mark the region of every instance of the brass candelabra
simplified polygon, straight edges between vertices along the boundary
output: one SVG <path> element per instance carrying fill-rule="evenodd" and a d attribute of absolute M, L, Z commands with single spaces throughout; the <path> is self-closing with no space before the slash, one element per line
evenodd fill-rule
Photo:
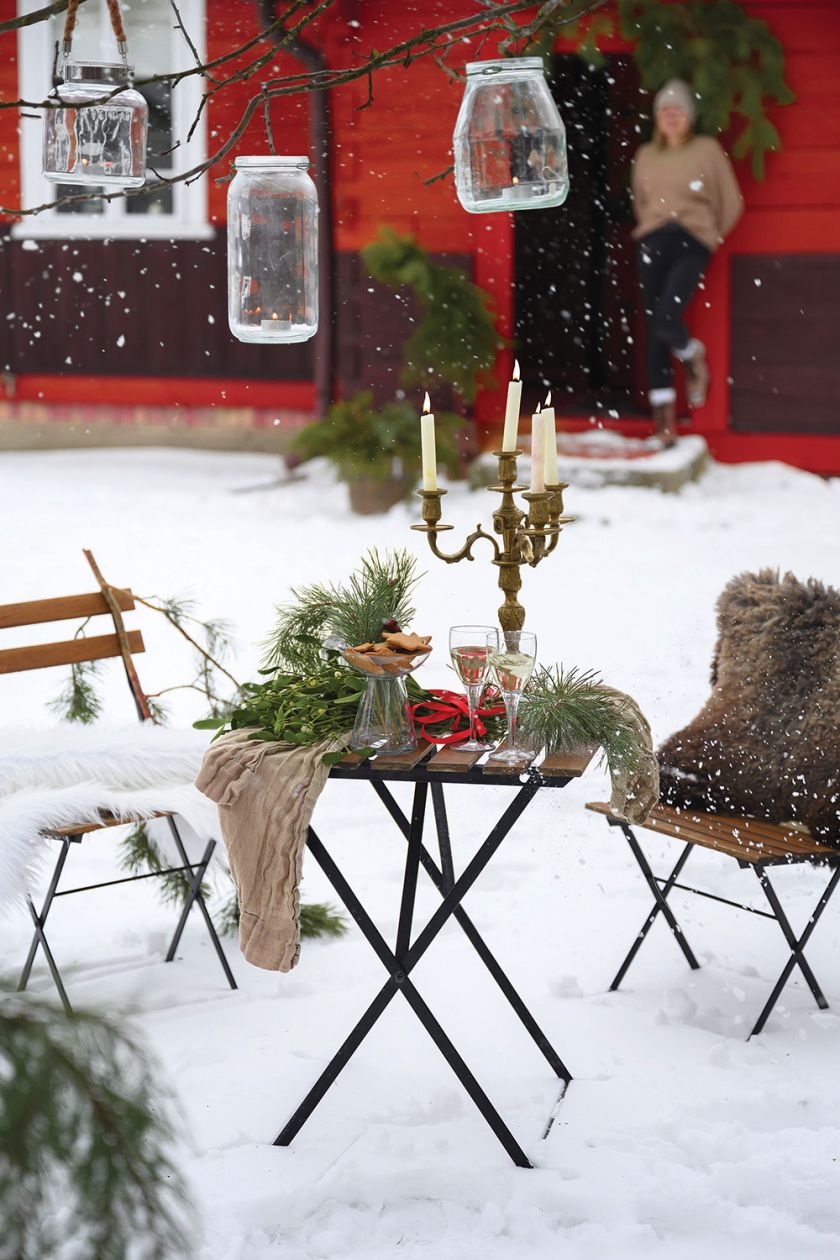
<path fill-rule="evenodd" d="M 563 515 L 563 493 L 568 483 L 547 485 L 544 492 L 533 492 L 516 483 L 517 460 L 523 451 L 494 451 L 499 467 L 499 482 L 486 488 L 501 495 L 501 502 L 493 513 L 493 528 L 500 541 L 478 524 L 459 550 L 451 554 L 442 551 L 438 544 L 438 533 L 454 529 L 451 525 L 441 524 L 443 490 L 417 490 L 422 500 L 423 524 L 412 525 L 411 529 L 426 533 L 432 554 L 447 563 L 457 563 L 464 559 L 473 560 L 472 548 L 479 539 L 487 540 L 494 549 L 493 563 L 499 568 L 498 584 L 505 598 L 497 613 L 504 633 L 523 629 L 526 611 L 517 597 L 522 585 L 521 570 L 524 563 L 534 567 L 554 551 L 563 526 L 576 518 Z M 526 512 L 518 506 L 513 494 L 521 492 L 528 504 Z"/>

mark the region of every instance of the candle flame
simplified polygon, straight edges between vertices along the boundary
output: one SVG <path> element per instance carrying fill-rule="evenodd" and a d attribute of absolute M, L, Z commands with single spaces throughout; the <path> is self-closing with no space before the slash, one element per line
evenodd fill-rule
<path fill-rule="evenodd" d="M 538 401 L 536 408 L 536 410 L 534 414 L 537 415 L 541 413 L 541 405 Z"/>
<path fill-rule="evenodd" d="M 430 414 L 431 410 L 430 398 L 428 391 L 426 391 L 424 401 L 423 410 L 423 414 Z"/>
<path fill-rule="evenodd" d="M 549 408 L 551 404 L 551 391 L 549 390 L 546 398 L 544 406 L 547 408 Z"/>
<path fill-rule="evenodd" d="M 515 186 L 518 186 L 520 182 L 518 177 L 514 176 L 512 180 L 512 184 Z"/>
<path fill-rule="evenodd" d="M 273 312 L 271 316 L 272 321 L 273 320 L 277 320 L 279 318 L 277 313 Z"/>
<path fill-rule="evenodd" d="M 515 382 L 520 380 L 520 369 L 518 361 L 519 360 L 515 360 L 512 378 Z"/>

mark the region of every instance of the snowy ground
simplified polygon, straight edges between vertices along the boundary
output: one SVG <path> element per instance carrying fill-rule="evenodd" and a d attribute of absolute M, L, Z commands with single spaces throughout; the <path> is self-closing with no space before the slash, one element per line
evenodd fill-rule
<path fill-rule="evenodd" d="M 576 1076 L 547 1140 L 539 1140 L 557 1098 L 551 1076 L 454 926 L 446 930 L 415 973 L 421 989 L 538 1167 L 515 1171 L 406 1007 L 396 1001 L 290 1150 L 269 1144 L 385 976 L 356 930 L 341 942 L 306 944 L 299 969 L 285 978 L 258 972 L 233 959 L 241 989 L 231 996 L 197 920 L 189 926 L 177 964 L 159 962 L 172 919 L 146 884 L 57 903 L 51 930 L 75 1000 L 132 1013 L 163 1065 L 185 1116 L 185 1160 L 203 1220 L 199 1260 L 479 1260 L 596 1260 L 835 1257 L 840 1246 L 840 1079 L 840 925 L 836 903 L 820 924 L 808 953 L 834 1007 L 821 1015 L 798 980 L 789 986 L 765 1034 L 747 1045 L 743 1039 L 787 955 L 776 925 L 704 901 L 674 902 L 704 968 L 691 974 L 663 926 L 657 926 L 619 995 L 605 992 L 650 900 L 619 837 L 582 806 L 606 794 L 605 778 L 592 770 L 580 784 L 536 800 L 468 899 L 471 913 Z M 0 569 L 0 602 L 85 590 L 91 586 L 80 548 L 92 547 L 106 575 L 143 593 L 195 593 L 207 613 L 231 618 L 237 634 L 236 672 L 250 676 L 275 603 L 296 580 L 342 575 L 370 543 L 411 546 L 427 568 L 415 626 L 438 645 L 422 676 L 430 684 L 447 681 L 443 646 L 450 622 L 494 619 L 496 573 L 485 560 L 448 568 L 428 555 L 403 506 L 380 520 L 354 518 L 324 470 L 284 488 L 262 489 L 278 471 L 270 456 L 124 451 L 3 455 L 0 480 L 7 525 Z M 769 564 L 838 583 L 840 486 L 777 465 L 717 467 L 676 497 L 638 489 L 569 490 L 568 509 L 578 515 L 550 562 L 526 576 L 523 598 L 544 659 L 592 666 L 641 700 L 659 739 L 693 715 L 706 695 L 715 597 L 732 573 Z M 318 825 L 381 925 L 393 932 L 402 842 L 373 796 L 355 784 L 330 784 L 318 807 Z M 458 860 L 463 863 L 503 805 L 505 788 L 452 793 Z M 0 721 L 40 723 L 62 678 L 36 675 L 0 680 Z M 148 690 L 183 680 L 188 666 L 177 639 L 146 615 L 141 675 Z M 692 879 L 736 899 L 755 898 L 754 879 L 713 855 L 696 854 Z M 824 883 L 816 871 L 780 871 L 776 885 L 799 927 Z M 444 501 L 455 539 L 487 514 L 490 495 L 456 489 Z M 78 884 L 105 877 L 114 840 L 109 834 L 85 844 L 72 873 Z M 22 915 L 0 922 L 0 954 L 11 971 L 29 935 Z M 116 665 L 110 672 L 111 717 L 131 719 Z M 327 897 L 324 879 L 310 861 L 304 895 Z M 433 909 L 437 896 L 424 884 L 420 908 Z M 670 846 L 653 841 L 663 865 Z"/>

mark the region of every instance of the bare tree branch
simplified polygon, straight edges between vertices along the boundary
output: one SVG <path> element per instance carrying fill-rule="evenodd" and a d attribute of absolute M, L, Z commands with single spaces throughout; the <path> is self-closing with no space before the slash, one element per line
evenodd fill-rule
<path fill-rule="evenodd" d="M 365 78 L 369 96 L 359 108 L 366 109 L 373 101 L 373 75 L 382 70 L 411 63 L 431 55 L 445 73 L 453 74 L 442 59 L 467 37 L 481 37 L 481 46 L 493 32 L 514 30 L 528 44 L 550 23 L 555 27 L 572 23 L 606 5 L 605 0 L 477 0 L 478 11 L 434 27 L 425 28 L 383 51 L 373 50 L 354 66 L 293 73 L 259 83 L 259 90 L 249 98 L 236 125 L 213 152 L 190 168 L 168 177 L 160 177 L 138 189 L 121 189 L 95 194 L 103 202 L 150 193 L 180 183 L 190 185 L 224 159 L 240 140 L 258 109 L 262 109 L 269 149 L 273 152 L 269 107 L 272 99 L 315 91 L 327 91 Z M 330 8 L 336 0 L 289 0 L 282 16 L 244 43 L 222 55 L 202 64 L 195 44 L 185 30 L 175 0 L 170 0 L 178 25 L 193 54 L 194 65 L 176 72 L 164 72 L 136 80 L 135 86 L 142 87 L 165 81 L 174 85 L 197 74 L 208 78 L 213 86 L 206 91 L 185 137 L 190 141 L 210 99 L 231 85 L 250 81 L 286 47 L 296 41 L 303 30 Z M 1 214 L 17 217 L 32 216 L 57 207 L 89 200 L 91 192 L 67 195 L 34 207 L 0 207 Z M 272 46 L 222 79 L 213 78 L 209 72 L 246 54 L 267 39 Z M 60 107 L 61 101 L 54 97 L 43 102 L 0 102 L 0 108 L 43 109 Z M 60 0 L 30 18 L 41 21 L 66 7 L 66 0 Z M 518 27 L 511 19 L 526 12 L 534 14 L 530 22 Z M 19 18 L 5 27 L 24 25 Z M 230 175 L 219 175 L 218 182 L 226 182 Z M 434 182 L 449 172 L 443 172 L 426 183 Z M 557 16 L 560 9 L 567 10 L 566 16 Z"/>
<path fill-rule="evenodd" d="M 0 23 L 0 34 L 27 27 L 47 20 L 51 17 L 65 11 L 69 5 L 69 0 L 54 0 L 54 2 L 41 9 Z M 80 5 L 87 0 L 79 0 Z"/>

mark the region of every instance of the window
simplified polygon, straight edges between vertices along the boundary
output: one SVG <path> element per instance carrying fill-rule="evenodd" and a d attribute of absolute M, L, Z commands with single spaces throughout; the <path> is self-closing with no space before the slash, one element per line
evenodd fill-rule
<path fill-rule="evenodd" d="M 206 219 L 206 190 L 203 178 L 187 187 L 182 184 L 107 202 L 92 196 L 22 220 L 13 227 L 13 235 L 34 238 L 81 236 L 104 238 L 200 238 L 214 235 Z M 203 86 L 201 76 L 191 76 L 174 86 L 166 81 L 141 88 L 149 106 L 147 163 L 151 180 L 156 172 L 167 177 L 194 166 L 206 155 L 203 119 L 188 145 L 185 138 L 200 104 Z M 165 70 L 181 70 L 194 64 L 192 54 L 180 30 L 174 28 L 175 17 L 169 0 L 123 0 L 122 6 L 129 44 L 129 59 L 139 80 Z M 19 88 L 22 99 L 42 100 L 51 89 L 53 67 L 64 21 L 64 13 L 18 31 Z M 32 206 L 84 190 L 77 185 L 49 183 L 41 174 L 41 119 L 21 118 L 21 166 L 23 205 Z M 73 39 L 73 60 L 117 61 L 116 48 L 104 0 L 91 0 L 79 10 L 79 19 Z M 205 0 L 182 0 L 178 8 L 187 31 L 202 57 L 204 52 Z M 20 14 L 42 8 L 42 0 L 17 0 Z"/>

